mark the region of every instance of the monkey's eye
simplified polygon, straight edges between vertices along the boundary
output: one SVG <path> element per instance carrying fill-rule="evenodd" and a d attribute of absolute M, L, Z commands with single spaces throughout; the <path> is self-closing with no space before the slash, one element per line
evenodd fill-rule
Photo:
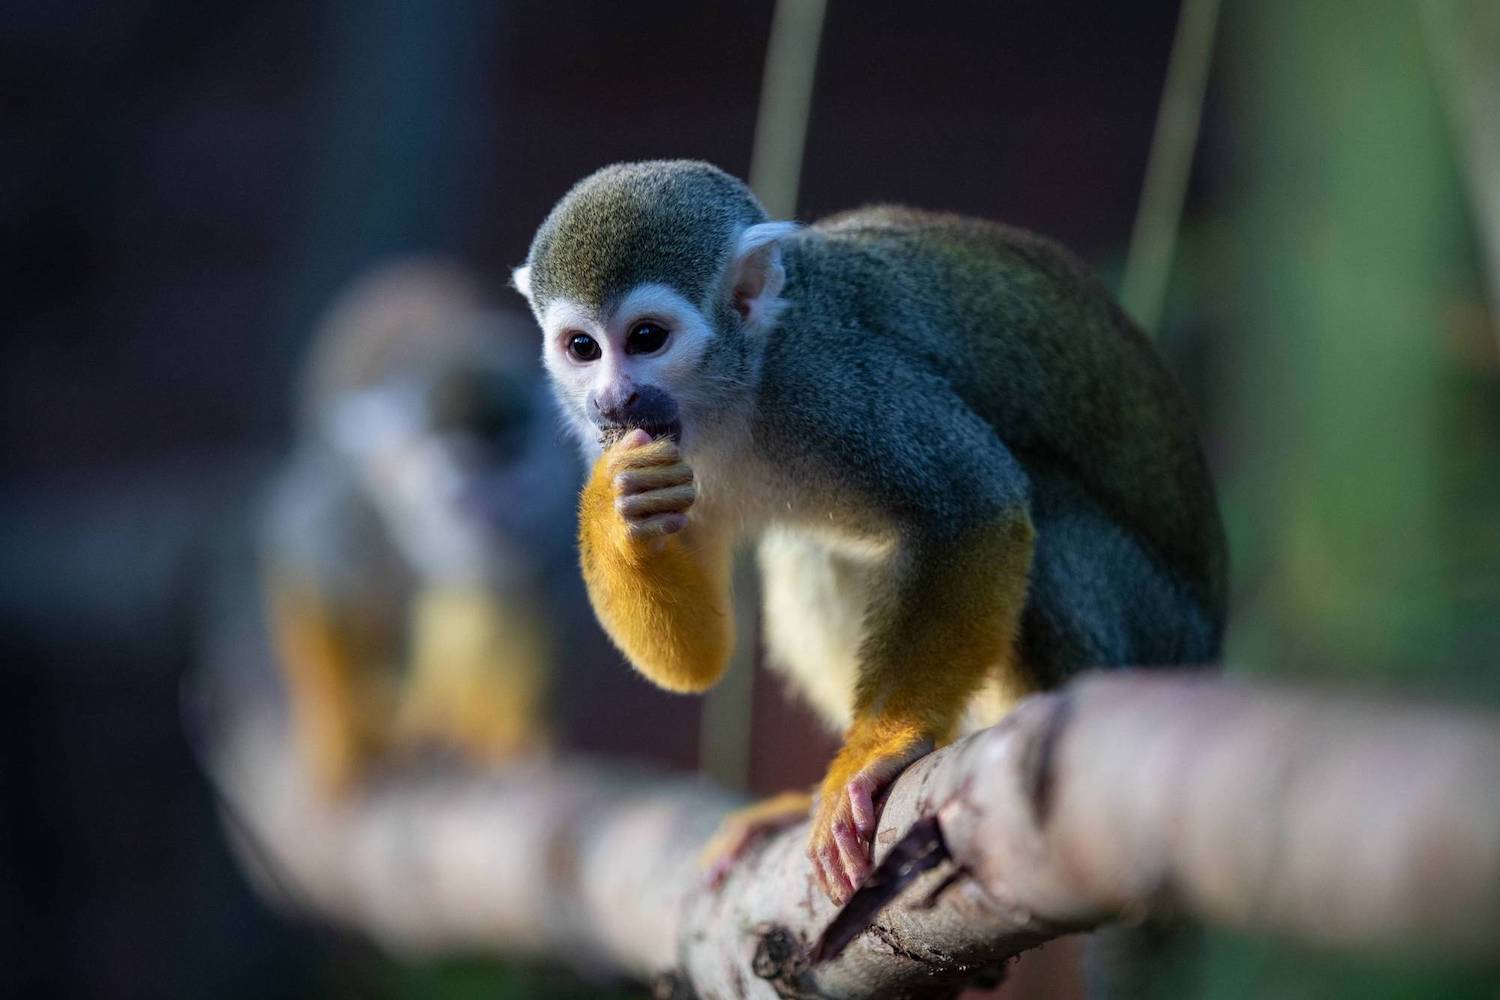
<path fill-rule="evenodd" d="M 662 348 L 668 337 L 668 330 L 660 324 L 649 321 L 642 321 L 634 325 L 628 333 L 625 344 L 625 353 L 634 355 L 654 353 Z"/>
<path fill-rule="evenodd" d="M 575 333 L 567 340 L 567 351 L 573 359 L 582 362 L 591 362 L 599 359 L 601 352 L 599 345 L 595 339 L 587 334 L 581 333 Z"/>

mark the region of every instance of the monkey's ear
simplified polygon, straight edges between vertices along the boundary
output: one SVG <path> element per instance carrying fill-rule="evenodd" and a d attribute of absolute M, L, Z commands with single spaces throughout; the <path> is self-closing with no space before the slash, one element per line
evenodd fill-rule
<path fill-rule="evenodd" d="M 530 265 L 523 265 L 514 269 L 511 276 L 511 285 L 527 299 L 531 300 L 530 275 Z"/>
<path fill-rule="evenodd" d="M 785 278 L 780 243 L 799 228 L 794 222 L 767 222 L 748 227 L 739 236 L 728 274 L 728 280 L 734 306 L 749 327 L 762 327 L 772 320 L 781 303 L 779 297 Z"/>

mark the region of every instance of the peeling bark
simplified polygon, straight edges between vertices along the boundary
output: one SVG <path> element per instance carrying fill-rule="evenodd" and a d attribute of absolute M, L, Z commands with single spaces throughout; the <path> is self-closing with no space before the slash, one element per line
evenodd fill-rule
<path fill-rule="evenodd" d="M 1111 920 L 1181 913 L 1327 944 L 1435 951 L 1500 962 L 1500 724 L 1492 717 L 1205 678 L 1152 674 L 1095 677 L 1026 701 L 1003 723 L 920 760 L 899 779 L 884 808 L 876 846 L 881 858 L 922 819 L 934 819 L 945 859 L 912 879 L 833 959 L 815 963 L 814 948 L 837 914 L 811 881 L 801 826 L 764 839 L 717 889 L 704 883 L 694 857 L 733 800 L 698 782 L 652 777 L 593 762 L 532 763 L 484 776 L 450 770 L 397 772 L 341 806 L 320 805 L 305 786 L 276 727 L 264 718 L 238 728 L 221 748 L 215 770 L 247 858 L 267 889 L 295 907 L 355 928 L 397 951 L 482 950 L 537 954 L 656 981 L 659 997 L 943 996 L 971 981 L 996 978 L 1008 958 L 1049 938 Z"/>

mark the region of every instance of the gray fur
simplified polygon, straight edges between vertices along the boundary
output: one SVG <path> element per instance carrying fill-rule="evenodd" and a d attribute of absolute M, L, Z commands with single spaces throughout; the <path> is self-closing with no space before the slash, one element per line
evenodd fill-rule
<path fill-rule="evenodd" d="M 540 312 L 553 297 L 564 296 L 585 304 L 607 308 L 614 297 L 643 283 L 665 283 L 693 302 L 702 302 L 725 265 L 736 232 L 766 219 L 764 211 L 742 183 L 707 163 L 686 160 L 620 164 L 604 168 L 573 186 L 538 229 L 528 256 L 532 305 Z"/>

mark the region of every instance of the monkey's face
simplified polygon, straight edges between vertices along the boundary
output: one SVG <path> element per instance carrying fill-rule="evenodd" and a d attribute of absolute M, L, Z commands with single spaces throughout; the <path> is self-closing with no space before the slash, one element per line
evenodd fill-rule
<path fill-rule="evenodd" d="M 666 285 L 645 284 L 628 291 L 612 309 L 593 308 L 569 298 L 554 299 L 543 312 L 544 360 L 569 427 L 592 456 L 632 428 L 644 428 L 654 437 L 671 436 L 687 449 L 700 442 L 737 386 L 722 370 L 738 351 L 700 308 Z"/>
<path fill-rule="evenodd" d="M 514 273 L 514 285 L 527 297 L 544 333 L 544 359 L 568 425 L 590 459 L 633 426 L 677 439 L 689 457 L 715 449 L 715 439 L 738 424 L 754 392 L 762 335 L 774 314 L 781 273 L 776 242 L 795 227 L 771 222 L 743 183 L 706 164 L 686 161 L 660 161 L 607 167 L 581 182 L 557 204 L 537 232 L 526 263 Z"/>
<path fill-rule="evenodd" d="M 542 387 L 536 381 L 534 364 L 519 364 L 508 358 L 490 358 L 482 355 L 448 358 L 340 399 L 331 415 L 334 444 L 355 460 L 396 541 L 411 562 L 429 575 L 448 578 L 479 573 L 491 579 L 528 565 L 521 552 L 536 554 L 549 546 L 557 529 L 567 533 L 567 518 L 557 518 L 557 511 L 566 509 L 576 476 L 558 454 Z"/>

